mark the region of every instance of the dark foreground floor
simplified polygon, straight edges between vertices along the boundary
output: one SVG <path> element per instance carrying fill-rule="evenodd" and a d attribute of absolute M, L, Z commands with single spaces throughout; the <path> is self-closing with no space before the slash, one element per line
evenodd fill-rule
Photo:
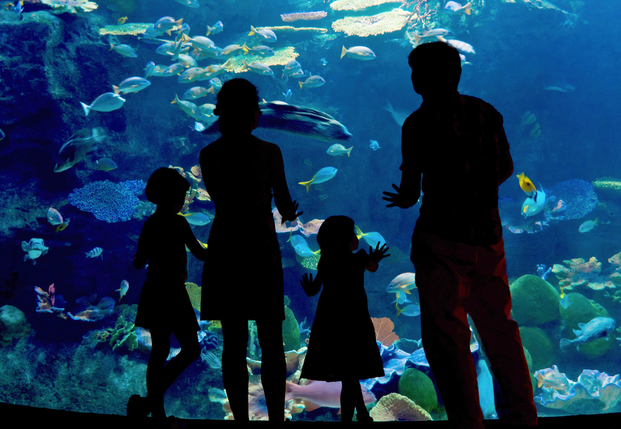
<path fill-rule="evenodd" d="M 91 414 L 35 408 L 0 403 L 0 414 L 2 421 L 2 427 L 43 428 L 120 429 L 150 429 L 149 418 L 141 424 L 130 424 L 126 417 L 114 415 Z M 587 415 L 540 418 L 539 429 L 621 429 L 621 413 L 601 415 Z M 414 426 L 421 429 L 449 429 L 448 421 L 434 421 L 432 422 L 376 422 L 371 425 L 376 429 L 396 429 Z M 217 420 L 184 420 L 186 429 L 234 429 L 234 422 Z M 334 429 L 340 428 L 339 422 L 313 422 L 295 421 L 287 424 L 289 429 L 311 429 L 321 426 L 329 425 Z M 504 429 L 504 425 L 497 421 L 488 421 L 485 426 L 490 429 Z M 268 429 L 268 422 L 251 422 L 250 429 Z"/>

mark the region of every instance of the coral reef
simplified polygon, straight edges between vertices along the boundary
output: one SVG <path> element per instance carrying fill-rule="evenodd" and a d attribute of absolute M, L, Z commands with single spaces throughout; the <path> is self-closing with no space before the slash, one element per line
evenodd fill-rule
<path fill-rule="evenodd" d="M 323 18 L 327 16 L 327 12 L 323 11 L 317 11 L 315 12 L 302 12 L 283 14 L 280 15 L 282 21 L 287 22 L 293 22 L 299 20 L 318 20 Z"/>
<path fill-rule="evenodd" d="M 555 350 L 552 342 L 546 333 L 542 329 L 535 327 L 520 327 L 519 329 L 523 347 L 528 350 L 532 359 L 532 368 L 544 368 L 550 366 L 555 360 Z"/>
<path fill-rule="evenodd" d="M 3 305 L 0 309 L 0 346 L 6 346 L 14 341 L 25 337 L 29 335 L 31 331 L 31 327 L 26 318 L 24 313 L 19 309 L 11 305 Z"/>
<path fill-rule="evenodd" d="M 202 288 L 195 283 L 189 282 L 185 282 L 186 291 L 187 291 L 193 308 L 199 312 L 200 312 L 201 296 L 201 292 Z"/>
<path fill-rule="evenodd" d="M 385 4 L 394 3 L 404 4 L 406 0 L 338 0 L 331 3 L 330 6 L 333 10 L 340 11 L 359 11 L 365 9 L 369 7 L 377 6 Z"/>
<path fill-rule="evenodd" d="M 96 3 L 86 0 L 41 0 L 41 2 L 48 5 L 52 8 L 54 13 L 65 13 L 65 12 L 74 14 L 91 12 L 99 7 Z"/>
<path fill-rule="evenodd" d="M 130 35 L 137 36 L 143 34 L 147 29 L 153 25 L 152 23 L 124 23 L 126 24 L 111 25 L 107 25 L 99 29 L 99 34 L 103 36 L 106 35 Z"/>
<path fill-rule="evenodd" d="M 521 325 L 537 326 L 560 318 L 559 307 L 559 294 L 552 285 L 537 276 L 528 274 L 519 278 L 510 285 L 512 301 L 512 313 L 513 319 Z"/>
<path fill-rule="evenodd" d="M 619 282 L 618 272 L 612 274 L 608 279 L 600 275 L 602 264 L 598 261 L 596 257 L 591 257 L 588 262 L 582 258 L 578 258 L 562 261 L 565 266 L 558 264 L 553 265 L 552 271 L 559 281 L 559 286 L 565 291 L 574 291 L 582 289 L 586 287 L 593 290 L 602 290 L 608 288 L 616 288 L 616 282 Z M 615 260 L 613 255 L 609 260 Z"/>
<path fill-rule="evenodd" d="M 582 218 L 595 209 L 598 202 L 597 194 L 595 192 L 594 185 L 581 179 L 574 179 L 572 180 L 560 182 L 553 187 L 546 190 L 547 194 L 555 196 L 564 202 L 566 206 L 564 217 L 565 220 Z"/>
<path fill-rule="evenodd" d="M 284 349 L 285 351 L 296 350 L 300 347 L 300 334 L 299 325 L 292 310 L 288 307 L 285 307 L 285 319 L 282 325 L 283 335 Z"/>
<path fill-rule="evenodd" d="M 332 29 L 336 32 L 343 32 L 348 36 L 357 36 L 362 37 L 373 36 L 398 31 L 402 29 L 412 17 L 412 13 L 399 9 L 394 10 L 377 14 L 372 16 L 348 17 L 336 20 L 332 24 Z"/>
<path fill-rule="evenodd" d="M 386 347 L 391 346 L 395 341 L 400 340 L 398 336 L 394 331 L 394 324 L 388 317 L 377 318 L 371 317 L 375 330 L 376 340 Z"/>
<path fill-rule="evenodd" d="M 407 397 L 396 393 L 391 393 L 382 397 L 375 406 L 371 409 L 370 414 L 374 421 L 427 421 L 432 420 L 431 415 Z"/>
<path fill-rule="evenodd" d="M 130 220 L 140 202 L 136 195 L 144 191 L 145 185 L 142 180 L 136 180 L 113 183 L 108 180 L 92 182 L 81 188 L 75 189 L 68 197 L 69 202 L 80 210 L 90 212 L 98 219 L 111 223 Z"/>
<path fill-rule="evenodd" d="M 299 55 L 293 46 L 289 46 L 285 48 L 278 48 L 274 49 L 274 55 L 267 57 L 262 57 L 257 55 L 237 56 L 230 59 L 228 63 L 229 65 L 229 70 L 238 73 L 244 72 L 244 62 L 251 64 L 255 62 L 259 62 L 267 66 L 280 65 L 285 65 L 290 61 L 294 60 Z"/>
<path fill-rule="evenodd" d="M 558 372 L 558 368 L 554 367 L 535 372 L 538 377 L 544 380 L 541 388 L 543 392 L 535 397 L 535 401 L 548 408 L 559 409 L 571 414 L 589 414 L 605 412 L 610 412 L 621 400 L 621 378 L 619 374 L 613 376 L 594 370 L 583 370 L 576 382 L 570 380 L 563 374 Z M 549 371 L 557 373 L 556 379 L 564 382 L 556 383 L 550 387 L 544 382 Z"/>
<path fill-rule="evenodd" d="M 435 387 L 432 381 L 425 373 L 413 368 L 407 368 L 399 379 L 398 387 L 399 393 L 413 401 L 427 411 L 431 412 L 437 408 L 438 404 L 438 399 Z"/>
<path fill-rule="evenodd" d="M 28 228 L 32 230 L 37 230 L 39 226 L 37 219 L 45 216 L 46 210 L 44 206 L 49 205 L 43 200 L 39 194 L 38 190 L 39 182 L 31 177 L 26 183 L 16 183 L 15 178 L 8 175 L 2 175 L 0 178 L 3 184 L 3 189 L 0 193 L 0 235 L 11 236 L 15 234 L 14 229 L 23 229 Z M 0 115 L 4 108 L 0 105 Z"/>

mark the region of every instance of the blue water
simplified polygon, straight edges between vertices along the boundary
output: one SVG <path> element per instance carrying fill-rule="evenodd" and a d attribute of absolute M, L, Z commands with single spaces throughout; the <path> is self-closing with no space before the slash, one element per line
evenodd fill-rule
<path fill-rule="evenodd" d="M 57 14 L 55 20 L 64 30 L 52 38 L 39 27 L 24 24 L 33 13 L 50 10 L 26 2 L 22 22 L 5 10 L 0 17 L 0 122 L 0 213 L 0 306 L 8 305 L 21 309 L 32 329 L 29 336 L 5 340 L 0 350 L 0 401 L 61 409 L 122 414 L 129 394 L 146 394 L 144 380 L 147 352 L 85 341 L 116 323 L 122 304 L 137 304 L 145 273 L 132 269 L 131 263 L 143 219 L 106 223 L 68 203 L 68 194 L 94 181 L 146 180 L 158 166 L 178 166 L 187 171 L 198 162 L 198 151 L 214 139 L 194 132 L 194 121 L 170 102 L 191 87 L 208 83 L 179 84 L 176 77 L 150 77 L 151 85 L 139 93 L 126 94 L 123 108 L 110 112 L 92 112 L 85 117 L 79 102 L 89 103 L 129 76 L 141 76 L 148 61 L 169 65 L 171 60 L 155 53 L 158 44 L 143 43 L 134 36 L 100 37 L 95 30 L 128 15 L 128 22 L 153 23 L 162 16 L 181 18 L 191 26 L 190 36 L 204 35 L 206 27 L 221 19 L 225 31 L 211 37 L 218 47 L 249 42 L 249 27 L 289 25 L 279 18 L 282 13 L 326 10 L 329 16 L 317 21 L 297 21 L 290 25 L 328 28 L 328 37 L 319 40 L 310 33 L 280 33 L 272 48 L 294 46 L 303 70 L 326 79 L 322 87 L 300 89 L 296 79 L 282 80 L 282 66 L 273 66 L 274 78 L 251 73 L 225 73 L 218 78 L 244 77 L 254 83 L 265 101 L 281 100 L 291 88 L 290 103 L 324 111 L 346 126 L 353 137 L 342 145 L 353 148 L 351 157 L 332 157 L 325 152 L 332 143 L 271 130 L 256 130 L 255 135 L 281 146 L 291 195 L 299 202 L 305 222 L 341 213 L 352 217 L 363 232 L 380 231 L 395 255 L 365 279 L 371 316 L 392 318 L 399 338 L 420 339 L 419 318 L 395 315 L 394 295 L 384 290 L 399 273 L 414 271 L 409 259 L 411 233 L 418 210 L 386 209 L 380 194 L 400 179 L 400 127 L 383 107 L 387 100 L 398 110 L 412 113 L 422 102 L 411 86 L 407 57 L 412 47 L 401 30 L 373 37 L 346 37 L 331 30 L 331 22 L 356 13 L 336 12 L 321 1 L 307 9 L 304 2 L 256 0 L 229 2 L 200 0 L 200 8 L 189 8 L 171 0 L 135 1 L 133 11 L 115 12 L 116 2 L 100 0 L 98 9 L 87 14 Z M 545 190 L 576 178 L 588 183 L 604 177 L 620 181 L 619 110 L 619 7 L 611 0 L 584 3 L 558 0 L 553 4 L 564 11 L 487 0 L 474 2 L 473 16 L 449 16 L 442 13 L 443 2 L 412 2 L 439 8 L 433 21 L 476 49 L 476 55 L 466 55 L 459 91 L 488 101 L 502 113 L 517 174 L 523 172 Z M 599 204 L 578 218 L 550 221 L 542 232 L 515 234 L 504 228 L 509 278 L 536 273 L 537 264 L 552 266 L 573 258 L 598 258 L 602 271 L 588 281 L 607 280 L 616 269 L 607 259 L 619 252 L 621 193 L 595 188 Z M 209 388 L 222 388 L 221 372 L 200 361 L 189 368 L 168 393 L 167 411 L 180 417 L 223 419 L 221 405 L 206 399 Z M 618 339 L 599 357 L 572 350 L 562 354 L 557 347 L 561 337 L 574 338 L 563 320 L 541 326 L 553 346 L 547 360 L 575 382 L 584 368 L 615 374 L 621 373 Z M 116 300 L 117 312 L 97 322 L 82 322 L 37 312 L 36 285 L 47 291 L 51 283 L 67 302 L 67 310 L 77 309 L 76 299 L 96 293 L 95 304 L 106 295 Z M 298 281 L 307 270 L 302 267 L 284 233 L 279 236 L 285 267 L 285 290 L 297 322 L 312 322 L 316 301 L 305 297 Z M 79 129 L 104 127 L 108 138 L 72 168 L 60 173 L 52 172 L 62 145 Z M 501 186 L 501 216 L 508 226 L 530 226 L 540 218 L 524 221 L 519 212 L 525 196 L 514 176 Z M 617 289 L 595 290 L 585 286 L 574 289 L 621 322 L 620 303 L 612 297 Z M 339 169 L 336 177 L 307 192 L 300 184 L 328 165 Z M 21 242 L 42 237 L 49 251 L 35 261 L 25 261 Z M 341 48 L 363 45 L 375 51 L 376 60 L 340 59 Z M 45 218 L 51 205 L 72 221 L 59 233 Z M 137 58 L 124 57 L 109 49 L 109 42 L 128 44 L 137 50 Z M 299 419 L 337 418 L 335 409 L 296 414 Z M 189 257 L 189 281 L 200 284 L 202 264 Z M 111 157 L 119 167 L 108 172 L 94 169 L 96 159 Z M 214 213 L 211 202 L 194 201 L 191 210 Z M 600 225 L 585 234 L 577 231 L 582 222 L 598 219 Z M 207 242 L 210 225 L 192 227 L 200 241 Z M 347 333 L 343 333 L 343 353 L 355 360 L 355 349 L 347 341 Z M 377 397 L 397 390 L 395 380 L 376 390 Z M 128 294 L 119 301 L 118 287 L 123 279 L 130 283 Z M 83 255 L 97 246 L 103 249 L 103 259 Z M 396 3 L 368 10 L 370 15 L 398 7 Z M 239 251 L 239 266 L 253 256 Z M 216 103 L 211 94 L 194 103 Z M 312 250 L 319 249 L 313 236 L 306 238 Z M 556 275 L 547 278 L 559 292 Z M 371 139 L 380 143 L 377 151 L 369 147 Z M 199 60 L 201 68 L 218 61 Z M 538 405 L 541 416 L 552 412 Z M 236 275 L 232 283 L 250 280 Z M 251 219 L 239 228 L 253 228 Z M 544 8 L 549 3 L 528 1 Z M 536 118 L 525 124 L 529 112 Z M 537 123 L 541 134 L 532 131 Z"/>

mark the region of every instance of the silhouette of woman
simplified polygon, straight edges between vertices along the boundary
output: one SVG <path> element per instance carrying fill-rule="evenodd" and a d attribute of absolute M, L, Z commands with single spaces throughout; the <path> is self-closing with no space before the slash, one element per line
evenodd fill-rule
<path fill-rule="evenodd" d="M 216 210 L 208 242 L 208 253 L 203 272 L 201 318 L 221 320 L 224 341 L 222 367 L 224 385 L 235 420 L 239 422 L 248 421 L 248 374 L 246 364 L 246 350 L 248 339 L 248 320 L 256 320 L 258 337 L 262 355 L 261 377 L 270 421 L 283 423 L 286 372 L 282 336 L 282 323 L 284 316 L 283 277 L 280 254 L 271 207 L 272 195 L 284 221 L 294 221 L 300 213 L 296 213 L 298 205 L 291 198 L 288 190 L 281 151 L 277 145 L 260 140 L 252 135 L 261 113 L 259 107 L 257 89 L 245 79 L 232 79 L 223 85 L 217 99 L 217 108 L 213 111 L 218 116 L 222 137 L 204 148 L 200 154 L 200 163 L 206 188 L 215 206 Z"/>

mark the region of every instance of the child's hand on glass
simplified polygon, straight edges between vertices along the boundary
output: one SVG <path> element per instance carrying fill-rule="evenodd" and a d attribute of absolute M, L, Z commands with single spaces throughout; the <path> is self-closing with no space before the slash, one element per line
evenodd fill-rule
<path fill-rule="evenodd" d="M 379 263 L 381 260 L 390 256 L 390 254 L 386 254 L 386 253 L 389 249 L 389 248 L 385 242 L 380 248 L 380 243 L 378 242 L 374 250 L 371 246 L 369 249 L 369 253 L 370 257 L 374 262 Z"/>

